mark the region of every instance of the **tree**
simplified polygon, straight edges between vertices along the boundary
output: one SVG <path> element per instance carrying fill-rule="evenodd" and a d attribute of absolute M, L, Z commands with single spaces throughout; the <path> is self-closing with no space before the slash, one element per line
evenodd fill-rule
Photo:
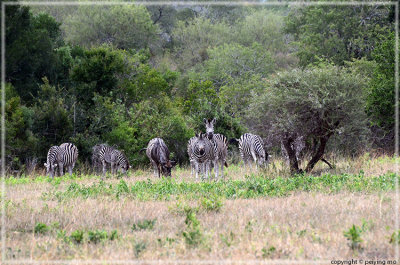
<path fill-rule="evenodd" d="M 67 18 L 62 26 L 65 33 L 65 39 L 73 44 L 82 46 L 87 48 L 104 44 L 111 44 L 120 49 L 140 49 L 152 47 L 159 39 L 158 34 L 159 30 L 158 26 L 154 24 L 147 9 L 143 6 L 135 5 L 116 5 L 114 6 L 79 6 L 77 11 Z"/>
<path fill-rule="evenodd" d="M 204 66 L 196 70 L 203 80 L 211 80 L 217 89 L 221 86 L 237 82 L 239 80 L 247 80 L 253 75 L 257 74 L 261 77 L 265 77 L 275 70 L 275 66 L 270 52 L 266 51 L 259 43 L 254 43 L 249 47 L 244 47 L 239 44 L 226 44 L 209 49 L 207 51 L 209 58 L 204 62 Z"/>
<path fill-rule="evenodd" d="M 263 135 L 273 135 L 276 141 L 281 141 L 289 157 L 291 171 L 295 173 L 303 171 L 298 167 L 298 163 L 293 147 L 293 143 L 297 137 L 302 136 L 308 141 L 312 143 L 312 151 L 311 158 L 304 171 L 310 172 L 318 161 L 323 157 L 328 141 L 333 134 L 337 133 L 350 132 L 355 135 L 359 135 L 359 141 L 363 140 L 363 132 L 367 127 L 365 111 L 361 106 L 365 106 L 365 97 L 362 92 L 366 90 L 366 80 L 348 69 L 330 65 L 320 65 L 322 66 L 303 70 L 296 69 L 278 74 L 267 81 L 265 92 L 255 97 L 249 111 L 248 119 L 254 119 L 253 126 Z"/>
<path fill-rule="evenodd" d="M 377 145 L 386 149 L 392 149 L 394 142 L 395 110 L 395 34 L 392 32 L 381 38 L 380 42 L 371 54 L 376 63 L 375 67 L 374 67 L 367 98 L 366 107 L 367 112 L 371 120 L 371 125 L 377 139 L 374 141 Z"/>
<path fill-rule="evenodd" d="M 178 68 L 183 71 L 190 68 L 195 65 L 204 61 L 208 58 L 207 49 L 224 43 L 231 39 L 232 33 L 228 25 L 224 22 L 214 23 L 210 20 L 202 17 L 197 17 L 189 21 L 179 21 L 174 29 L 172 33 L 175 48 L 174 53 L 175 57 L 178 62 Z"/>
<path fill-rule="evenodd" d="M 371 59 L 371 52 L 379 41 L 379 36 L 386 33 L 387 28 L 391 27 L 386 18 L 388 16 L 389 8 L 385 6 L 307 6 L 309 7 L 294 8 L 286 18 L 286 22 L 285 31 L 294 37 L 294 42 L 300 62 L 300 66 L 304 67 L 311 63 L 318 62 L 320 58 L 331 61 L 336 64 L 343 65 L 345 61 L 349 61 L 353 58 L 357 59 L 364 57 Z"/>
<path fill-rule="evenodd" d="M 58 58 L 55 49 L 63 45 L 59 24 L 53 18 L 46 14 L 41 14 L 33 16 L 28 7 L 12 6 L 6 7 L 6 81 L 13 85 L 21 98 L 22 102 L 27 102 L 37 95 L 42 78 L 46 76 L 50 82 L 64 78 L 63 73 L 58 71 Z"/>

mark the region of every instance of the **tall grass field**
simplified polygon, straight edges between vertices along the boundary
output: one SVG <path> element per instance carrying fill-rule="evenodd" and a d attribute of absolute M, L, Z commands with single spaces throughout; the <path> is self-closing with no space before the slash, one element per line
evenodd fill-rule
<path fill-rule="evenodd" d="M 334 169 L 328 169 L 325 164 L 318 164 L 313 174 L 290 176 L 284 161 L 275 158 L 264 170 L 249 169 L 245 171 L 241 164 L 228 166 L 225 171 L 225 178 L 221 180 L 196 180 L 188 168 L 175 168 L 170 179 L 155 177 L 150 169 L 128 171 L 128 175 L 100 176 L 77 173 L 51 179 L 38 170 L 34 175 L 17 177 L 9 176 L 5 179 L 6 192 L 3 203 L 5 207 L 6 259 L 13 261 L 30 260 L 48 261 L 55 260 L 103 260 L 103 264 L 111 264 L 113 260 L 160 260 L 166 262 L 188 260 L 229 261 L 302 260 L 324 261 L 338 258 L 393 259 L 400 240 L 400 231 L 395 229 L 396 165 L 400 160 L 389 156 L 372 157 L 367 155 L 353 159 L 336 159 Z"/>

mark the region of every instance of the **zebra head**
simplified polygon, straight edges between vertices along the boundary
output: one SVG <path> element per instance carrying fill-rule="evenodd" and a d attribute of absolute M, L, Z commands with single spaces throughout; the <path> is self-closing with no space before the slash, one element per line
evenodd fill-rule
<path fill-rule="evenodd" d="M 165 163 L 161 163 L 161 168 L 162 174 L 168 177 L 171 177 L 171 170 L 176 164 L 176 162 L 174 161 L 169 160 Z"/>
<path fill-rule="evenodd" d="M 195 147 L 194 145 L 195 151 L 195 153 L 197 153 L 201 155 L 202 157 L 205 153 L 206 149 L 206 144 L 205 140 L 207 136 L 206 135 L 208 134 L 197 133 L 199 134 L 196 134 L 197 141 L 195 143 Z"/>
<path fill-rule="evenodd" d="M 47 174 L 51 177 L 53 177 L 55 169 L 56 169 L 58 165 L 56 163 L 46 162 L 48 163 L 44 163 L 44 165 L 46 168 L 46 174 Z"/>
<path fill-rule="evenodd" d="M 206 132 L 207 136 L 210 140 L 213 138 L 214 130 L 214 125 L 216 121 L 216 119 L 215 118 L 211 119 L 208 119 L 204 118 L 204 120 L 203 120 L 205 124 L 206 128 Z"/>
<path fill-rule="evenodd" d="M 125 174 L 131 167 L 127 158 L 124 154 L 125 153 L 120 152 L 120 154 L 122 158 L 119 163 L 119 167 L 122 173 Z"/>

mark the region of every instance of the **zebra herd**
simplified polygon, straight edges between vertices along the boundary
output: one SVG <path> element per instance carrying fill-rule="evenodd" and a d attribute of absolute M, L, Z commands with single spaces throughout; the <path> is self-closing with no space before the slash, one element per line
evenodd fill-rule
<path fill-rule="evenodd" d="M 221 134 L 214 134 L 214 125 L 216 121 L 215 119 L 204 119 L 206 130 L 205 134 L 200 133 L 189 139 L 187 150 L 191 166 L 191 175 L 195 171 L 197 180 L 199 171 L 206 179 L 211 173 L 211 168 L 214 166 L 215 179 L 223 178 L 224 174 L 223 175 L 224 166 L 229 167 L 226 161 L 227 155 L 227 151 L 228 145 L 226 137 Z M 252 159 L 256 165 L 261 166 L 265 164 L 268 158 L 268 155 L 265 151 L 263 141 L 260 136 L 249 133 L 246 133 L 239 138 L 241 139 L 231 139 L 229 143 L 239 143 L 239 150 L 245 166 Z M 219 167 L 220 165 L 221 174 L 219 174 Z"/>
<path fill-rule="evenodd" d="M 214 126 L 216 122 L 215 118 L 213 119 L 204 119 L 204 123 L 206 128 L 206 133 L 199 133 L 188 140 L 187 150 L 191 166 L 191 176 L 195 172 L 197 181 L 199 173 L 205 178 L 211 177 L 211 171 L 214 167 L 215 179 L 224 178 L 224 166 L 228 168 L 227 159 L 228 142 L 226 137 L 222 134 L 214 133 Z M 97 144 L 92 149 L 92 165 L 98 172 L 101 167 L 103 176 L 105 175 L 108 163 L 110 165 L 112 174 L 116 174 L 119 169 L 124 174 L 131 167 L 127 158 L 123 153 L 114 147 L 103 144 Z M 58 167 L 61 177 L 63 174 L 63 167 L 68 168 L 69 175 L 71 174 L 77 160 L 78 154 L 78 149 L 73 143 L 64 143 L 59 146 L 52 146 L 49 150 L 47 156 L 47 162 L 44 164 L 47 170 L 47 174 L 53 179 Z M 263 141 L 260 136 L 249 133 L 246 133 L 238 139 L 231 139 L 229 143 L 238 144 L 240 153 L 245 165 L 253 161 L 256 166 L 262 166 L 267 162 L 268 156 L 265 150 Z M 149 141 L 147 147 L 141 150 L 146 150 L 146 154 L 154 168 L 154 174 L 160 176 L 171 176 L 171 169 L 176 165 L 176 161 L 171 161 L 169 157 L 170 153 L 163 139 L 159 138 L 155 138 Z"/>

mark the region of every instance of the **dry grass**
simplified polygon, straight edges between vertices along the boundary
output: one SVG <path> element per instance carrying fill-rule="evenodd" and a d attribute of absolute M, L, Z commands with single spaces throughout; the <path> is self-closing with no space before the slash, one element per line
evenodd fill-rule
<path fill-rule="evenodd" d="M 39 183 L 34 182 L 26 184 L 7 185 L 6 230 L 6 258 L 16 260 L 30 258 L 37 260 L 82 259 L 122 260 L 141 259 L 154 260 L 201 259 L 264 260 L 268 259 L 325 260 L 340 258 L 388 259 L 394 257 L 395 246 L 389 243 L 390 237 L 394 230 L 395 223 L 393 210 L 395 199 L 394 191 L 369 194 L 342 192 L 338 194 L 324 194 L 320 192 L 297 192 L 289 196 L 270 198 L 225 200 L 220 211 L 207 211 L 202 208 L 200 200 L 180 201 L 156 201 L 142 202 L 126 197 L 119 199 L 103 196 L 96 198 L 74 198 L 64 201 L 44 200 L 41 194 L 54 188 L 54 184 L 45 182 Z M 316 168 L 317 174 L 326 173 L 338 174 L 343 172 L 356 173 L 362 171 L 368 176 L 381 175 L 388 172 L 395 172 L 395 159 L 388 157 L 372 158 L 365 156 L 351 161 L 338 159 L 334 161 L 336 168 L 328 171 L 323 163 Z M 56 234 L 63 229 L 68 236 L 77 229 L 82 230 L 102 229 L 109 231 L 116 229 L 121 236 L 115 240 L 106 240 L 96 244 L 88 242 L 78 244 L 66 241 Z M 186 243 L 182 233 L 186 228 L 185 215 L 181 213 L 181 204 L 200 208 L 197 217 L 200 223 L 201 243 L 193 248 Z M 351 250 L 343 233 L 354 224 L 365 229 L 360 235 L 363 241 L 359 250 Z M 263 173 L 272 177 L 285 174 L 286 166 L 282 160 L 274 160 Z M 124 179 L 128 184 L 149 178 L 155 179 L 150 171 L 136 171 Z M 227 178 L 236 179 L 244 179 L 244 175 L 255 171 L 244 172 L 239 166 L 232 166 L 226 170 Z M 145 219 L 156 220 L 153 230 L 131 230 L 133 224 Z M 179 169 L 174 172 L 174 177 L 181 181 L 194 181 L 188 169 Z M 32 229 L 40 222 L 51 226 L 50 231 L 44 234 L 35 234 Z M 98 182 L 98 178 L 83 178 L 78 184 L 88 184 Z M 66 188 L 69 180 L 61 183 L 55 188 L 62 190 Z M 107 179 L 108 183 L 118 183 L 120 179 Z"/>

